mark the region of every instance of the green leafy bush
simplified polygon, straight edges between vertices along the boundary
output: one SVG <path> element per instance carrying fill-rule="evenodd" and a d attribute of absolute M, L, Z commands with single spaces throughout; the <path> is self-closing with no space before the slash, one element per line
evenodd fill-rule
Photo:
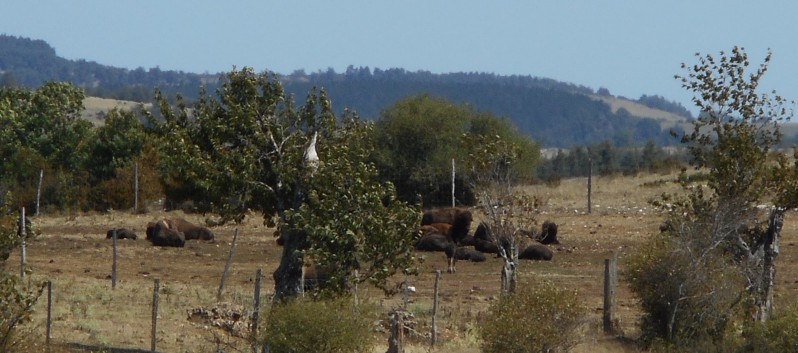
<path fill-rule="evenodd" d="M 764 323 L 758 322 L 751 323 L 746 331 L 744 331 L 745 345 L 740 351 L 749 353 L 770 352 L 794 352 L 798 351 L 798 303 L 794 303 L 787 307 L 776 316 Z"/>
<path fill-rule="evenodd" d="M 11 210 L 9 206 L 13 203 L 10 193 L 0 199 L 0 352 L 6 352 L 27 351 L 26 346 L 29 335 L 19 334 L 19 327 L 30 320 L 34 305 L 40 296 L 44 287 L 43 284 L 21 284 L 18 277 L 10 274 L 5 271 L 4 263 L 8 256 L 9 252 L 18 246 L 21 240 L 18 234 L 18 223 L 16 213 Z M 27 227 L 28 234 L 34 235 L 33 229 Z"/>
<path fill-rule="evenodd" d="M 321 301 L 297 299 L 284 302 L 277 302 L 266 316 L 261 337 L 261 344 L 269 347 L 271 353 L 299 353 L 310 352 L 325 353 L 348 352 L 370 352 L 373 343 L 371 336 L 373 318 L 369 315 L 373 312 L 367 305 L 353 306 L 350 299 L 344 299 Z"/>
<path fill-rule="evenodd" d="M 487 318 L 480 326 L 481 346 L 483 352 L 488 353 L 539 352 L 566 351 L 578 342 L 577 330 L 584 322 L 587 312 L 576 291 L 558 288 L 547 281 L 537 283 L 527 283 L 521 286 L 514 292 L 503 296 L 490 306 Z"/>

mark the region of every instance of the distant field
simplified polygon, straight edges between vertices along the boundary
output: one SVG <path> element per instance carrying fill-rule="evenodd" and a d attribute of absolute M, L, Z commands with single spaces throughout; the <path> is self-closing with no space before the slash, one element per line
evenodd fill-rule
<path fill-rule="evenodd" d="M 104 119 L 100 113 L 106 113 L 114 108 L 118 108 L 128 110 L 133 109 L 142 103 L 137 102 L 93 97 L 86 97 L 83 102 L 85 109 L 81 117 L 90 121 L 96 126 L 103 125 L 104 123 Z M 152 105 L 148 103 L 147 106 Z"/>
<path fill-rule="evenodd" d="M 593 98 L 603 101 L 608 104 L 609 104 L 613 113 L 617 112 L 620 108 L 624 108 L 632 115 L 640 117 L 646 117 L 654 119 L 658 121 L 663 129 L 670 128 L 679 125 L 686 125 L 687 123 L 685 118 L 676 114 L 657 109 L 653 109 L 641 104 L 631 101 L 614 97 L 600 96 L 593 96 Z"/>

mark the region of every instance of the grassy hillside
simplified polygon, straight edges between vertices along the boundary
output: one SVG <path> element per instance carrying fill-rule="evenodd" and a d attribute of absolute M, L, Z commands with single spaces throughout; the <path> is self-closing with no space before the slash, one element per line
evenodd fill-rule
<path fill-rule="evenodd" d="M 593 98 L 604 102 L 609 105 L 613 113 L 617 113 L 619 109 L 623 108 L 633 116 L 651 118 L 659 122 L 662 128 L 665 129 L 677 126 L 687 126 L 687 119 L 683 116 L 662 110 L 651 108 L 639 103 L 625 99 L 609 96 L 593 96 Z"/>
<path fill-rule="evenodd" d="M 92 97 L 86 97 L 83 102 L 85 109 L 81 117 L 88 120 L 96 126 L 104 125 L 104 114 L 115 108 L 130 110 L 135 108 L 142 104 L 137 102 L 104 98 Z M 148 108 L 153 104 L 147 103 L 143 105 Z"/>

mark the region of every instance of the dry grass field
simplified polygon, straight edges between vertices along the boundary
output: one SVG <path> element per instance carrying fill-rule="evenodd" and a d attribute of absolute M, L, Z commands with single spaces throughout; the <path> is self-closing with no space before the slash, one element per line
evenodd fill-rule
<path fill-rule="evenodd" d="M 95 126 L 100 126 L 104 124 L 104 120 L 102 119 L 102 115 L 115 108 L 126 110 L 132 110 L 139 106 L 141 103 L 130 101 L 93 97 L 86 97 L 83 102 L 85 108 L 82 113 L 81 117 L 91 122 Z M 150 107 L 152 103 L 147 103 L 144 107 Z"/>
<path fill-rule="evenodd" d="M 249 351 L 246 342 L 206 323 L 188 320 L 188 312 L 194 308 L 237 307 L 244 311 L 252 307 L 255 274 L 258 267 L 264 272 L 262 300 L 267 303 L 274 285 L 271 275 L 279 262 L 280 250 L 275 244 L 272 229 L 263 226 L 260 217 L 250 217 L 242 225 L 229 225 L 213 228 L 218 238 L 215 242 L 190 241 L 185 248 L 155 248 L 142 239 L 147 222 L 163 216 L 181 216 L 201 223 L 202 216 L 159 212 L 140 214 L 113 212 L 108 214 L 86 214 L 74 216 L 44 215 L 34 220 L 42 234 L 27 248 L 28 264 L 32 269 L 34 281 L 53 281 L 53 316 L 52 337 L 56 352 L 149 352 L 151 332 L 151 306 L 154 277 L 161 281 L 157 348 L 163 352 L 217 352 L 220 347 L 226 352 Z M 555 254 L 552 262 L 522 262 L 519 266 L 522 285 L 534 285 L 536 281 L 549 280 L 562 287 L 577 289 L 591 313 L 575 352 L 634 352 L 638 349 L 629 341 L 601 333 L 601 315 L 604 259 L 618 253 L 620 272 L 624 270 L 624 259 L 649 235 L 657 231 L 663 216 L 649 206 L 648 200 L 664 191 L 676 191 L 676 185 L 657 181 L 672 180 L 674 176 L 647 175 L 636 177 L 594 177 L 592 213 L 586 213 L 586 178 L 564 180 L 557 186 L 536 185 L 521 188 L 542 201 L 537 221 L 552 220 L 558 224 L 561 245 L 552 247 Z M 441 280 L 441 304 L 439 316 L 440 344 L 431 350 L 422 339 L 409 339 L 407 352 L 479 352 L 476 330 L 480 315 L 499 294 L 501 262 L 492 256 L 484 263 L 458 262 L 458 273 L 447 275 L 444 254 L 419 253 L 424 259 L 420 266 L 420 275 L 408 278 L 417 291 L 411 294 L 408 308 L 416 317 L 418 332 L 430 332 L 434 270 L 444 270 Z M 791 213 L 787 217 L 783 233 L 777 288 L 777 304 L 791 300 L 798 292 L 797 216 Z M 639 307 L 622 281 L 618 290 L 619 320 L 627 338 L 636 338 Z M 111 290 L 112 242 L 105 239 L 106 230 L 114 227 L 128 227 L 141 236 L 139 240 L 120 240 L 119 245 L 119 281 L 115 290 Z M 401 297 L 386 298 L 376 289 L 360 286 L 359 298 L 377 305 L 386 312 L 402 302 Z M 216 302 L 216 293 L 236 228 L 240 233 L 222 302 Z M 37 304 L 34 320 L 28 327 L 43 340 L 46 317 L 46 296 Z M 387 334 L 374 332 L 374 352 L 385 352 Z M 19 254 L 14 254 L 5 265 L 11 267 L 19 263 Z"/>

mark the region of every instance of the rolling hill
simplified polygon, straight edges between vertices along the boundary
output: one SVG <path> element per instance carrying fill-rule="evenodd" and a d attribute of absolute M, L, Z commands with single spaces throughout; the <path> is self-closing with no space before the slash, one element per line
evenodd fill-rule
<path fill-rule="evenodd" d="M 520 130 L 544 146 L 561 148 L 610 141 L 617 146 L 636 146 L 651 140 L 663 146 L 675 142 L 668 132 L 670 128 L 681 129 L 692 117 L 685 107 L 658 96 L 643 96 L 637 101 L 612 96 L 585 86 L 532 76 L 503 76 L 487 73 L 458 73 L 436 74 L 424 71 L 411 72 L 396 68 L 386 69 L 350 66 L 345 72 L 339 73 L 331 69 L 309 74 L 302 71 L 278 76 L 288 94 L 302 98 L 312 88 L 321 87 L 328 93 L 337 112 L 347 108 L 356 112 L 365 119 L 378 119 L 382 110 L 402 99 L 421 94 L 427 94 L 469 106 L 474 110 L 510 119 Z M 202 86 L 212 93 L 220 84 L 223 74 L 198 74 L 152 68 L 147 70 L 140 67 L 132 70 L 112 67 L 85 60 L 68 60 L 58 56 L 55 49 L 44 41 L 0 35 L 0 86 L 18 86 L 34 88 L 46 81 L 67 81 L 84 89 L 88 97 L 85 116 L 90 118 L 113 106 L 132 106 L 136 102 L 151 102 L 156 87 L 169 97 L 179 94 L 191 101 L 197 98 Z"/>

